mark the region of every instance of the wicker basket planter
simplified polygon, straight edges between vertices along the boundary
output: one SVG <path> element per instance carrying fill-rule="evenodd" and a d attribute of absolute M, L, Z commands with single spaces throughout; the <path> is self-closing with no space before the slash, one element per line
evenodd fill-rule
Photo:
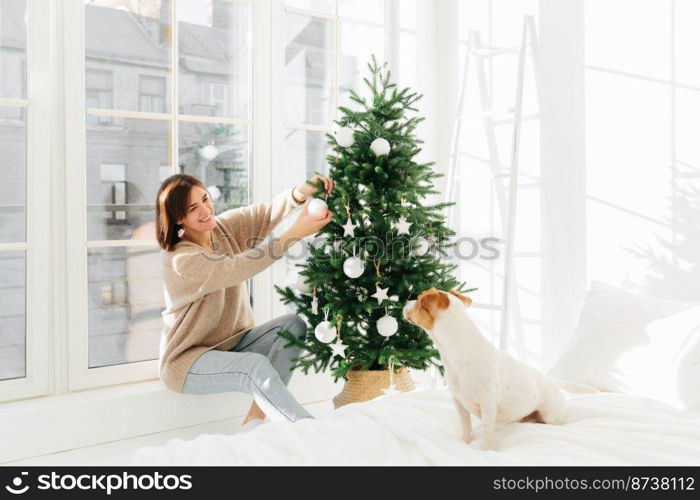
<path fill-rule="evenodd" d="M 351 403 L 367 401 L 384 394 L 383 390 L 388 388 L 390 384 L 390 379 L 389 370 L 350 370 L 346 381 L 343 390 L 333 398 L 333 402 L 336 409 L 344 405 Z M 409 371 L 404 367 L 400 367 L 393 375 L 393 379 L 397 390 L 401 392 L 412 391 L 415 387 Z"/>

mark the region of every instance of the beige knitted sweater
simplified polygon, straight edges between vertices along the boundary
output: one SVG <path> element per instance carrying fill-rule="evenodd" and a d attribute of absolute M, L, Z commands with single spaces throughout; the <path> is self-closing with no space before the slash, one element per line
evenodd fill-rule
<path fill-rule="evenodd" d="M 172 252 L 163 252 L 163 274 L 166 308 L 163 312 L 164 328 L 161 336 L 159 372 L 161 381 L 173 391 L 181 392 L 188 370 L 200 355 L 212 349 L 224 351 L 233 348 L 255 324 L 245 281 L 263 270 L 283 256 L 281 241 L 271 239 L 260 244 L 275 226 L 298 205 L 294 200 L 290 189 L 275 196 L 271 202 L 226 211 L 215 217 L 217 226 L 212 230 L 214 253 L 195 243 L 184 240 L 178 243 Z"/>

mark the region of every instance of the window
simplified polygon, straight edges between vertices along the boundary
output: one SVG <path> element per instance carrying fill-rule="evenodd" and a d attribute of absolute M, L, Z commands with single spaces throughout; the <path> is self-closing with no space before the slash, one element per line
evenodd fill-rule
<path fill-rule="evenodd" d="M 415 87 L 416 75 L 416 0 L 406 0 L 387 2 L 376 0 L 286 0 L 285 33 L 285 97 L 284 102 L 285 186 L 296 185 L 313 176 L 315 172 L 327 172 L 326 159 L 327 151 L 325 134 L 331 132 L 331 123 L 341 115 L 337 110 L 341 105 L 355 110 L 358 105 L 350 99 L 350 90 L 355 90 L 363 98 L 370 93 L 363 80 L 368 71 L 367 66 L 373 54 L 380 63 L 386 61 L 385 39 L 387 34 L 384 18 L 386 9 L 398 9 L 400 21 L 399 60 L 399 84 Z M 286 259 L 286 272 L 284 278 L 278 278 L 281 282 L 294 283 L 296 278 L 296 257 L 293 251 Z"/>
<path fill-rule="evenodd" d="M 509 116 L 498 120 L 478 119 L 462 121 L 460 131 L 459 172 L 467 181 L 456 184 L 454 191 L 457 238 L 461 238 L 459 252 L 472 258 L 459 260 L 458 278 L 479 288 L 473 295 L 474 300 L 472 313 L 487 336 L 498 346 L 503 298 L 504 244 L 503 240 L 510 186 L 502 179 L 492 178 L 493 168 L 501 166 L 509 172 L 513 121 Z M 513 284 L 510 308 L 512 318 L 507 348 L 521 360 L 537 366 L 541 361 L 542 292 L 540 272 L 542 257 L 540 234 L 540 201 L 541 197 L 538 141 L 539 131 L 538 101 L 531 56 L 526 62 L 523 101 L 523 120 L 520 133 L 519 178 L 517 201 L 517 226 L 511 280 Z M 469 31 L 478 29 L 483 47 L 520 47 L 523 15 L 538 15 L 538 2 L 531 0 L 477 0 L 472 2 L 459 2 L 459 66 L 457 88 L 461 89 Z M 488 108 L 502 114 L 514 106 L 517 60 L 517 53 L 485 57 L 484 72 L 486 98 L 479 94 L 476 58 L 470 59 L 467 93 L 465 97 L 465 115 L 477 116 Z M 500 243 L 487 245 L 498 249 L 498 258 L 494 259 L 493 251 L 487 250 L 483 238 L 500 238 Z M 459 212 L 471 214 L 468 218 L 459 219 Z"/>
<path fill-rule="evenodd" d="M 86 70 L 86 107 L 91 108 L 112 108 L 113 104 L 113 75 L 111 71 L 99 70 Z M 113 123 L 110 116 L 98 115 L 96 116 L 91 116 L 88 121 L 89 126 L 109 125 Z"/>
<path fill-rule="evenodd" d="M 142 75 L 139 78 L 139 110 L 144 112 L 165 113 L 166 97 L 166 78 Z"/>
<path fill-rule="evenodd" d="M 204 109 L 209 109 L 212 116 L 217 116 L 224 110 L 228 109 L 228 87 L 226 84 L 216 83 L 201 83 L 201 103 Z"/>
<path fill-rule="evenodd" d="M 4 180 L 0 186 L 0 400 L 5 401 L 151 379 L 156 377 L 164 301 L 160 267 L 161 252 L 155 241 L 154 198 L 161 181 L 177 172 L 191 173 L 222 194 L 215 202 L 217 212 L 250 203 L 253 191 L 259 200 L 268 200 L 272 186 L 282 182 L 285 188 L 325 167 L 326 137 L 339 104 L 346 101 L 349 88 L 360 88 L 361 74 L 371 52 L 384 59 L 384 2 L 367 2 L 361 9 L 340 0 L 324 11 L 323 0 L 281 9 L 275 22 L 287 32 L 265 31 L 274 2 L 207 0 L 89 0 L 52 3 L 61 16 L 38 0 L 0 0 L 0 163 Z M 255 280 L 255 312 L 272 310 L 271 275 Z M 269 103 L 268 96 L 287 93 L 286 108 Z M 259 62 L 255 69 L 257 95 L 253 96 L 253 49 Z M 351 31 L 370 40 L 355 45 Z M 272 177 L 271 172 L 283 166 L 286 173 Z M 263 29 L 253 31 L 253 14 Z M 47 68 L 57 68 L 59 73 L 47 75 Z M 279 79 L 264 78 L 279 71 Z M 54 236 L 47 246 L 47 230 Z M 60 34 L 64 44 L 53 44 Z M 279 120 L 270 118 L 279 109 Z M 253 176 L 253 157 L 258 166 Z"/>
<path fill-rule="evenodd" d="M 26 38 L 27 34 L 25 22 L 26 0 L 0 0 L 0 162 L 3 180 L 0 184 L 0 380 L 22 379 L 27 373 L 27 282 L 27 228 L 26 220 L 27 198 L 27 96 L 25 71 L 26 65 Z"/>
<path fill-rule="evenodd" d="M 400 24 L 399 57 L 399 79 L 401 87 L 410 87 L 416 90 L 417 78 L 417 52 L 416 41 L 417 35 L 416 30 L 417 4 L 417 0 L 400 0 L 399 20 Z"/>
<path fill-rule="evenodd" d="M 585 264 L 588 280 L 600 280 L 636 292 L 682 301 L 697 301 L 700 296 L 700 202 L 700 144 L 697 139 L 700 122 L 700 101 L 699 32 L 693 27 L 700 14 L 700 4 L 691 1 L 635 3 L 635 23 L 626 23 L 627 3 L 616 0 L 610 2 L 590 1 L 585 6 L 585 135 L 586 157 L 585 210 L 586 224 L 583 238 L 588 244 Z"/>
<path fill-rule="evenodd" d="M 285 96 L 284 103 L 285 123 L 284 136 L 285 158 L 285 186 L 298 185 L 318 172 L 327 172 L 325 157 L 327 153 L 325 133 L 330 132 L 332 123 L 338 116 L 337 108 L 342 105 L 355 109 L 358 105 L 348 97 L 352 88 L 362 96 L 367 94 L 363 81 L 372 53 L 380 62 L 384 60 L 384 2 L 379 0 L 328 0 L 313 2 L 306 0 L 287 0 L 285 20 Z M 295 282 L 297 260 L 293 252 L 286 257 L 286 276 L 279 281 Z"/>
<path fill-rule="evenodd" d="M 155 239 L 154 202 L 161 181 L 178 171 L 197 176 L 206 186 L 217 186 L 222 194 L 215 204 L 216 212 L 250 203 L 250 153 L 252 140 L 250 115 L 252 2 L 227 2 L 215 0 L 153 0 L 139 3 L 107 0 L 86 0 L 84 7 L 85 32 L 84 57 L 75 64 L 85 70 L 85 122 L 84 148 L 76 144 L 72 152 L 83 154 L 84 172 L 75 180 L 84 187 L 86 206 L 70 206 L 69 230 L 81 235 L 83 224 L 86 241 L 69 249 L 75 268 L 87 267 L 86 275 L 72 277 L 68 287 L 75 292 L 76 311 L 72 318 L 69 345 L 71 353 L 70 386 L 78 388 L 155 376 L 164 309 L 160 252 Z M 168 91 L 175 85 L 177 96 Z"/>
<path fill-rule="evenodd" d="M 51 214 L 50 167 L 51 158 L 49 121 L 50 105 L 48 93 L 39 91 L 46 83 L 31 76 L 49 66 L 48 56 L 50 41 L 47 36 L 50 20 L 40 3 L 23 0 L 0 0 L 0 171 L 2 175 L 0 186 L 0 401 L 44 395 L 48 389 L 48 362 L 50 326 L 50 284 L 47 280 L 51 250 L 46 243 L 47 214 Z"/>
<path fill-rule="evenodd" d="M 125 165 L 121 164 L 103 164 L 100 166 L 102 190 L 102 195 L 105 205 L 112 205 L 112 209 L 108 212 L 110 221 L 108 222 L 117 223 L 115 222 L 126 223 L 126 211 L 120 210 L 116 211 L 116 205 L 127 205 L 126 184 L 126 172 Z"/>
<path fill-rule="evenodd" d="M 159 181 L 161 182 L 168 178 L 172 173 L 172 169 L 170 165 L 161 165 L 159 168 Z"/>

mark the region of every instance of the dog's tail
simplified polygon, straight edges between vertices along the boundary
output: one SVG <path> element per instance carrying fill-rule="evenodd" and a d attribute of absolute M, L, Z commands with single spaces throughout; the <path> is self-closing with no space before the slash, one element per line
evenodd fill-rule
<path fill-rule="evenodd" d="M 599 393 L 599 390 L 591 386 L 584 384 L 577 383 L 572 381 L 561 379 L 552 379 L 556 385 L 557 385 L 562 389 L 570 393 L 579 394 L 592 394 Z"/>

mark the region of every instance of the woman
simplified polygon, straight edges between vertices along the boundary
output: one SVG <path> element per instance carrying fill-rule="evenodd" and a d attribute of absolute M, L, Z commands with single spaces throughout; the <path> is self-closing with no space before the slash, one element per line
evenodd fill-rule
<path fill-rule="evenodd" d="M 312 416 L 293 398 L 286 386 L 291 376 L 291 360 L 299 354 L 299 348 L 284 348 L 285 340 L 277 335 L 277 330 L 286 329 L 298 336 L 305 334 L 306 325 L 298 315 L 285 315 L 255 327 L 245 281 L 263 270 L 282 257 L 291 246 L 305 237 L 314 234 L 331 220 L 332 214 L 328 209 L 318 215 L 309 215 L 306 204 L 294 224 L 279 237 L 260 245 L 262 241 L 287 214 L 317 191 L 311 184 L 323 181 L 326 193 L 333 192 L 333 181 L 317 175 L 305 184 L 280 193 L 271 202 L 225 211 L 216 217 L 207 188 L 197 178 L 179 173 L 163 181 L 156 199 L 156 229 L 158 242 L 163 249 L 163 273 L 166 307 L 163 316 L 165 325 L 160 344 L 160 378 L 171 391 L 193 394 L 207 394 L 234 391 L 248 392 L 254 396 L 254 401 L 243 423 L 268 416 L 272 420 L 294 421 Z"/>

